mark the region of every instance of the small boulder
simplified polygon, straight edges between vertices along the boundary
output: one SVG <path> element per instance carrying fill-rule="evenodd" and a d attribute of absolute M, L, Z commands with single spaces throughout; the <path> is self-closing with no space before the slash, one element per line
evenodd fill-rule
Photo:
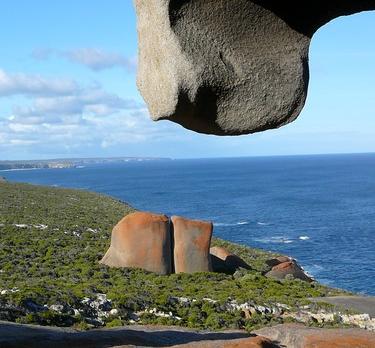
<path fill-rule="evenodd" d="M 228 273 L 233 274 L 237 269 L 241 268 L 248 269 L 252 269 L 246 262 L 236 255 L 231 253 L 226 248 L 220 247 L 215 246 L 210 248 L 210 253 L 212 268 L 213 271 L 216 272 Z"/>
<path fill-rule="evenodd" d="M 2 176 L 0 176 L 0 183 L 3 182 L 7 182 L 6 178 Z"/>
<path fill-rule="evenodd" d="M 135 212 L 124 217 L 114 228 L 112 232 L 111 243 L 110 247 L 100 263 L 113 267 L 130 267 L 141 268 L 153 272 L 161 274 L 170 274 L 172 270 L 171 241 L 169 229 L 169 220 L 167 216 L 154 214 L 145 212 Z"/>
<path fill-rule="evenodd" d="M 178 216 L 173 216 L 171 219 L 173 226 L 174 250 L 174 263 L 175 273 L 185 273 L 204 272 L 212 270 L 209 254 L 209 251 L 213 228 L 213 224 L 210 222 L 186 219 Z"/>
<path fill-rule="evenodd" d="M 292 275 L 294 279 L 298 279 L 309 282 L 313 281 L 313 279 L 307 275 L 303 269 L 293 260 L 289 259 L 289 261 L 283 262 L 280 263 L 272 267 L 270 271 L 266 273 L 266 276 L 272 278 L 280 280 L 287 278 Z"/>
<path fill-rule="evenodd" d="M 280 264 L 281 263 L 285 262 L 292 261 L 292 259 L 286 256 L 278 256 L 278 257 L 267 260 L 266 263 L 268 266 L 273 267 Z"/>

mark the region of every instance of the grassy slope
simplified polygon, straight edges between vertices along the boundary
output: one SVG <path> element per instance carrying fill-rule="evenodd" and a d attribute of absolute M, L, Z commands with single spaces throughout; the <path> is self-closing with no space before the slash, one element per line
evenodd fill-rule
<path fill-rule="evenodd" d="M 229 275 L 209 273 L 185 274 L 166 276 L 160 276 L 137 269 L 110 269 L 97 263 L 109 247 L 111 230 L 114 224 L 133 209 L 127 205 L 110 197 L 89 192 L 11 183 L 0 183 L 0 289 L 19 288 L 17 292 L 0 295 L 0 302 L 20 305 L 27 299 L 31 299 L 40 304 L 68 303 L 72 307 L 84 297 L 95 297 L 95 293 L 105 293 L 113 302 L 114 307 L 120 310 L 119 318 L 110 318 L 115 324 L 128 323 L 127 313 L 147 308 L 155 307 L 182 317 L 181 321 L 147 315 L 141 318 L 143 323 L 155 323 L 176 324 L 202 328 L 244 327 L 248 324 L 241 316 L 239 312 L 221 313 L 217 310 L 217 305 L 204 302 L 202 298 L 208 297 L 223 303 L 229 298 L 236 299 L 239 303 L 251 300 L 259 304 L 279 302 L 294 306 L 305 303 L 308 297 L 335 295 L 339 292 L 317 284 L 309 284 L 298 281 L 290 281 L 280 282 L 263 277 L 260 272 L 265 268 L 264 261 L 270 257 L 271 253 L 242 246 L 215 239 L 212 244 L 225 246 L 245 259 L 255 269 L 236 277 Z M 170 295 L 198 299 L 189 308 L 170 303 L 169 299 Z M 11 318 L 20 322 L 59 323 L 59 320 L 42 321 L 38 316 L 19 314 L 18 318 Z M 85 320 L 82 318 L 73 318 L 76 323 Z M 29 227 L 18 227 L 14 224 L 24 224 Z M 48 226 L 43 230 L 40 224 Z"/>

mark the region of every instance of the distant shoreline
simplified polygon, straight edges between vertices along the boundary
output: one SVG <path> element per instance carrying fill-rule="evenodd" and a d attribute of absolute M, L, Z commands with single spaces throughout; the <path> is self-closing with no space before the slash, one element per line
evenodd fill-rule
<path fill-rule="evenodd" d="M 33 170 L 50 169 L 67 169 L 65 168 L 16 168 L 12 169 L 0 169 L 0 172 L 4 172 L 19 171 L 28 171 Z"/>
<path fill-rule="evenodd" d="M 13 161 L 0 161 L 0 171 L 28 170 L 37 169 L 55 169 L 78 168 L 82 168 L 88 165 L 116 163 L 140 162 L 149 161 L 160 161 L 171 160 L 167 158 L 137 157 L 121 157 L 116 158 L 88 158 L 66 159 L 35 160 Z"/>

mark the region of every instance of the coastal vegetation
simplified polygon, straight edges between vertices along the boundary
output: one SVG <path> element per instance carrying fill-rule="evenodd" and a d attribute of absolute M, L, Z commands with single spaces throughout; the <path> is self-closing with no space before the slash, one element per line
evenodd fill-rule
<path fill-rule="evenodd" d="M 134 323 L 178 325 L 203 329 L 245 328 L 249 330 L 272 323 L 295 320 L 291 317 L 275 315 L 276 312 L 293 312 L 304 306 L 311 306 L 310 310 L 327 309 L 327 304 L 311 304 L 308 298 L 339 295 L 345 292 L 324 286 L 316 282 L 310 283 L 292 279 L 280 281 L 267 278 L 263 275 L 269 268 L 265 261 L 278 255 L 269 252 L 235 244 L 214 238 L 213 245 L 223 246 L 243 259 L 251 266 L 251 270 L 241 269 L 233 274 L 209 273 L 158 275 L 138 269 L 121 269 L 109 268 L 98 263 L 109 246 L 112 228 L 123 216 L 135 210 L 125 203 L 110 197 L 90 192 L 6 182 L 0 182 L 0 320 L 47 325 L 71 326 L 83 329 L 100 326 L 116 326 Z"/>

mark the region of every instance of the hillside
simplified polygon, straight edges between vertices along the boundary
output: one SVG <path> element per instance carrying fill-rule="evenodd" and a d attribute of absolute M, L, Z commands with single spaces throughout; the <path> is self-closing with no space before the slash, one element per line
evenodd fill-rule
<path fill-rule="evenodd" d="M 175 274 L 168 276 L 160 276 L 137 269 L 110 269 L 98 263 L 109 246 L 112 227 L 126 214 L 134 210 L 129 205 L 104 195 L 82 191 L 12 183 L 0 182 L 0 320 L 82 328 L 123 325 L 132 323 L 174 325 L 211 329 L 232 328 L 245 328 L 249 330 L 275 322 L 280 323 L 291 320 L 291 316 L 280 314 L 298 311 L 300 307 L 310 303 L 308 298 L 339 295 L 346 293 L 317 284 L 295 280 L 277 281 L 264 277 L 261 273 L 267 270 L 266 260 L 275 255 L 268 252 L 238 245 L 217 239 L 213 241 L 213 245 L 222 245 L 234 252 L 250 264 L 253 270 L 249 271 L 241 270 L 232 275 L 215 273 Z M 327 304 L 317 303 L 304 307 L 313 312 L 321 308 L 330 308 Z"/>

